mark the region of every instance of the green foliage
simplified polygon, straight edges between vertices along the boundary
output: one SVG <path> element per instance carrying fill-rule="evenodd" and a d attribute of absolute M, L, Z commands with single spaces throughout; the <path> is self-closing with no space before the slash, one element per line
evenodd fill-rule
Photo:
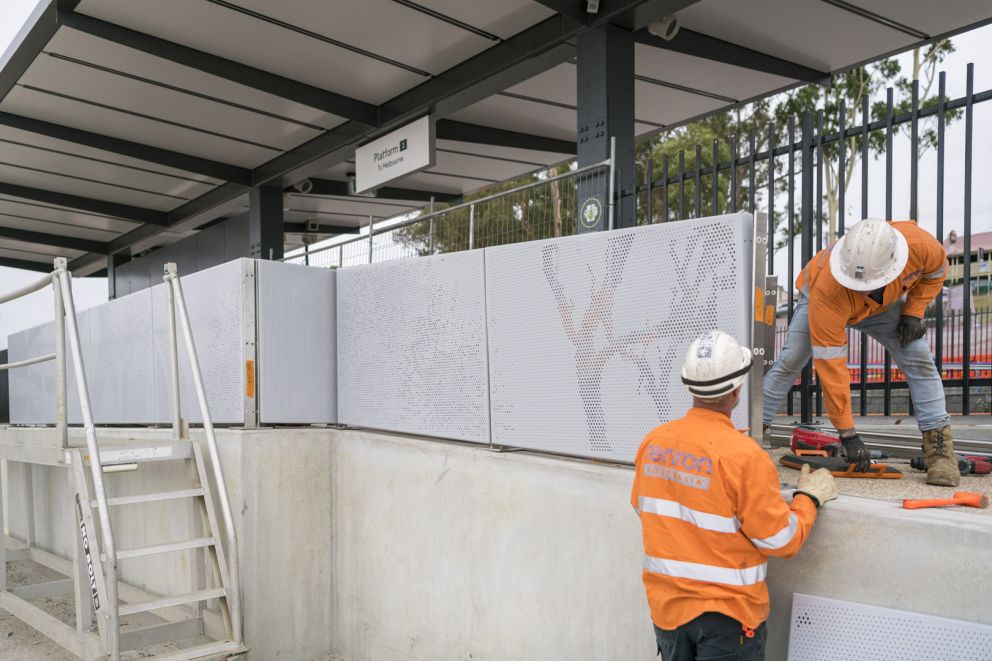
<path fill-rule="evenodd" d="M 477 248 L 575 234 L 577 220 L 576 183 L 573 176 L 550 182 L 546 179 L 569 172 L 569 165 L 562 165 L 551 169 L 489 187 L 465 196 L 464 201 L 469 202 L 531 184 L 539 184 L 529 189 L 475 205 L 473 222 L 475 231 L 473 247 Z M 433 223 L 428 220 L 412 224 L 397 231 L 394 237 L 396 241 L 414 248 L 419 256 L 469 249 L 470 212 L 468 208 L 461 208 L 435 217 Z"/>

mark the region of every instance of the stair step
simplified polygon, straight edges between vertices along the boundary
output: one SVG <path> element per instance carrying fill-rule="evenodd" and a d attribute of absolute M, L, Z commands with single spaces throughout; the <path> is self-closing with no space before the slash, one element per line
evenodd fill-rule
<path fill-rule="evenodd" d="M 202 487 L 193 489 L 164 492 L 151 493 L 139 495 L 113 498 L 108 499 L 108 505 L 113 506 L 126 505 L 140 503 L 172 500 L 199 497 L 204 495 Z M 92 508 L 97 508 L 97 501 L 93 500 L 90 503 Z"/>
<path fill-rule="evenodd" d="M 151 601 L 129 604 L 123 604 L 119 606 L 119 615 L 123 616 L 189 604 L 216 598 L 221 598 L 226 596 L 225 588 L 213 588 L 205 590 L 163 598 Z"/>
<path fill-rule="evenodd" d="M 164 442 L 151 441 L 151 445 L 100 445 L 100 463 L 105 466 L 162 461 L 173 461 L 189 459 L 193 457 L 192 443 L 188 441 Z M 90 455 L 84 449 L 83 460 L 85 464 L 89 464 Z"/>
<path fill-rule="evenodd" d="M 238 653 L 246 652 L 247 648 L 242 645 L 232 641 L 218 641 L 187 648 L 159 656 L 148 657 L 146 661 L 198 661 L 226 657 Z"/>
<path fill-rule="evenodd" d="M 139 557 L 164 554 L 186 550 L 206 547 L 215 545 L 215 540 L 212 536 L 185 541 L 154 546 L 137 548 L 117 551 L 117 559 L 121 560 Z M 105 562 L 107 558 L 105 554 L 101 554 L 101 559 Z"/>

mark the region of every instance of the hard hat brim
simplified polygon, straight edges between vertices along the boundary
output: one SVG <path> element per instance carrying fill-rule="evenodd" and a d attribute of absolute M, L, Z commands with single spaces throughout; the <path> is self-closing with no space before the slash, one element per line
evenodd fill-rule
<path fill-rule="evenodd" d="M 908 244 L 905 238 L 901 232 L 895 230 L 896 242 L 896 257 L 891 266 L 876 278 L 865 280 L 859 280 L 849 277 L 844 273 L 840 263 L 840 257 L 843 243 L 847 237 L 840 237 L 831 249 L 830 264 L 831 273 L 836 281 L 846 288 L 861 292 L 869 292 L 885 286 L 898 278 L 907 264 L 909 255 Z"/>

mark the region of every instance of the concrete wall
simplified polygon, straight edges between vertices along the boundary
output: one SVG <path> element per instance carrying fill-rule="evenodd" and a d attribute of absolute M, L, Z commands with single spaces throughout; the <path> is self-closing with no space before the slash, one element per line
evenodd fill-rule
<path fill-rule="evenodd" d="M 236 513 L 240 542 L 247 641 L 256 660 L 289 659 L 304 661 L 329 653 L 350 661 L 502 661 L 510 659 L 573 660 L 655 659 L 652 631 L 640 578 L 641 549 L 638 521 L 628 505 L 631 468 L 515 452 L 496 453 L 477 446 L 350 430 L 282 429 L 253 432 L 220 430 L 221 451 Z M 992 541 L 992 517 L 945 511 L 902 511 L 896 503 L 842 497 L 825 507 L 807 545 L 793 561 L 771 561 L 768 579 L 773 601 L 768 659 L 785 659 L 792 592 L 800 592 L 992 624 L 992 609 L 986 592 L 992 576 L 987 560 Z M 38 536 L 58 551 L 66 549 L 52 530 L 48 537 Z M 10 488 L 16 499 L 21 479 L 12 466 Z M 52 512 L 62 508 L 53 483 Z M 182 519 L 151 525 L 181 528 Z M 38 517 L 41 528 L 58 519 Z M 11 515 L 14 533 L 24 522 Z"/>

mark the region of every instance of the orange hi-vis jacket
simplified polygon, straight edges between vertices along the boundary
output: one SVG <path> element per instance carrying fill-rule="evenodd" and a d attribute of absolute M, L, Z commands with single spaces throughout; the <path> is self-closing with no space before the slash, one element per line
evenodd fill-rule
<path fill-rule="evenodd" d="M 899 277 L 884 288 L 881 304 L 875 302 L 868 294 L 844 288 L 830 272 L 830 254 L 834 244 L 822 250 L 810 260 L 796 280 L 796 287 L 805 294 L 808 300 L 809 331 L 817 377 L 821 383 L 828 414 L 836 429 L 854 428 L 850 389 L 850 375 L 847 362 L 847 327 L 881 312 L 905 295 L 906 299 L 901 314 L 922 319 L 927 305 L 941 292 L 947 269 L 947 255 L 942 245 L 930 234 L 917 226 L 916 221 L 890 221 L 892 226 L 906 238 L 909 252 L 908 262 Z"/>
<path fill-rule="evenodd" d="M 685 417 L 654 428 L 639 447 L 631 501 L 640 516 L 643 533 L 644 554 L 643 577 L 652 618 L 657 627 L 672 630 L 707 612 L 720 612 L 741 622 L 743 626 L 753 630 L 768 618 L 769 598 L 765 580 L 768 556 L 791 557 L 800 549 L 816 519 L 816 506 L 811 499 L 800 494 L 789 504 L 782 498 L 778 473 L 769 455 L 748 437 L 735 429 L 729 417 L 721 413 L 699 407 L 690 409 Z"/>

